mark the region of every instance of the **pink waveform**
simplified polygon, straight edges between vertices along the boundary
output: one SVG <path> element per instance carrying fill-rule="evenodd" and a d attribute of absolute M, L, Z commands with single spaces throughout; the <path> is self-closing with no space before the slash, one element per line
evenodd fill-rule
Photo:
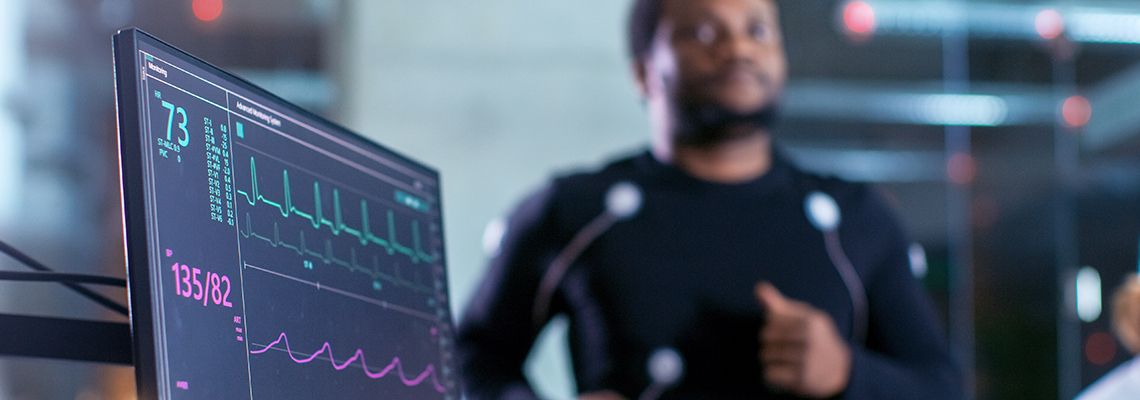
<path fill-rule="evenodd" d="M 329 342 L 325 342 L 319 350 L 305 358 L 297 358 L 291 348 L 286 333 L 282 332 L 276 339 L 261 349 L 255 350 L 250 350 L 250 354 L 263 354 L 280 343 L 284 343 L 284 349 L 296 364 L 305 364 L 314 361 L 323 353 L 327 352 L 331 364 L 337 370 L 344 370 L 358 359 L 365 375 L 372 379 L 379 379 L 396 370 L 398 376 L 405 386 L 413 387 L 419 385 L 430 378 L 431 384 L 437 392 L 444 393 L 447 389 L 438 382 L 434 365 L 430 364 L 419 374 L 412 378 L 407 378 L 399 357 L 394 357 L 390 363 L 378 372 L 373 372 L 367 365 L 363 351 L 358 348 L 351 357 L 341 363 L 337 362 L 333 355 L 331 346 Z"/>

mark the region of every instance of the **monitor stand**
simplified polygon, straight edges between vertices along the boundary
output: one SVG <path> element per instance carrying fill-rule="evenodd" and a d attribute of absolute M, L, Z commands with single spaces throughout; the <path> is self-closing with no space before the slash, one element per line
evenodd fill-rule
<path fill-rule="evenodd" d="M 0 342 L 0 355 L 7 356 L 29 357 L 128 365 L 132 364 L 132 348 L 130 327 L 128 323 L 0 314 Z"/>

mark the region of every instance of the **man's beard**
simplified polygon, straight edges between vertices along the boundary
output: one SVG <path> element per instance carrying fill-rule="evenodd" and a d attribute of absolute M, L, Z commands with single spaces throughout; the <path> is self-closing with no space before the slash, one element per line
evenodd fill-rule
<path fill-rule="evenodd" d="M 674 108 L 675 138 L 679 144 L 702 147 L 756 134 L 761 131 L 770 133 L 780 118 L 780 108 L 778 102 L 773 100 L 750 110 L 742 111 L 733 110 L 714 101 L 704 101 L 678 102 Z"/>

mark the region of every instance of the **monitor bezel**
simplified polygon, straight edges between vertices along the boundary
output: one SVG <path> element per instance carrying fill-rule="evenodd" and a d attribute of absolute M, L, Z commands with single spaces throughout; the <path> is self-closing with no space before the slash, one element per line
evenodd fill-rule
<path fill-rule="evenodd" d="M 120 175 L 123 228 L 130 311 L 132 343 L 138 398 L 158 398 L 159 388 L 154 326 L 155 318 L 151 295 L 152 269 L 148 253 L 147 202 L 145 195 L 143 128 L 145 129 L 139 98 L 140 65 L 138 61 L 139 42 L 144 42 L 176 56 L 234 86 L 271 101 L 285 111 L 312 120 L 328 132 L 394 158 L 418 170 L 435 181 L 433 191 L 435 196 L 441 234 L 441 248 L 446 249 L 441 182 L 439 173 L 436 169 L 408 157 L 299 106 L 134 27 L 121 29 L 113 37 L 113 48 L 119 153 L 118 158 Z M 439 256 L 447 278 L 447 258 L 445 249 Z M 448 309 L 448 323 L 454 325 L 454 317 Z M 445 280 L 443 291 L 451 291 Z"/>

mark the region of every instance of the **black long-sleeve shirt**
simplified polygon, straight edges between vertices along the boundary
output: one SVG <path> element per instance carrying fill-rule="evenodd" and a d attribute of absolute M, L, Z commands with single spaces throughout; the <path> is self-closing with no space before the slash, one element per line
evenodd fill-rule
<path fill-rule="evenodd" d="M 804 173 L 777 154 L 772 170 L 756 180 L 739 184 L 719 184 L 698 179 L 645 153 L 616 161 L 599 171 L 561 176 L 523 202 L 511 216 L 499 252 L 463 317 L 457 343 L 465 385 L 471 398 L 534 398 L 522 368 L 540 328 L 531 319 L 538 284 L 550 263 L 580 229 L 604 211 L 604 198 L 612 184 L 633 181 L 643 191 L 643 205 L 634 218 L 617 223 L 589 246 L 557 287 L 549 314 L 568 316 L 573 368 L 580 393 L 611 389 L 634 399 L 651 383 L 646 366 L 650 353 L 665 346 L 679 350 L 686 370 L 681 382 L 663 396 L 667 398 L 785 398 L 765 387 L 758 358 L 758 335 L 764 317 L 752 290 L 757 281 L 770 281 L 788 297 L 803 301 L 830 314 L 842 335 L 851 343 L 853 305 L 842 279 L 828 257 L 822 233 L 812 227 L 803 211 L 806 191 L 821 190 L 835 198 L 843 214 L 839 232 L 843 247 L 865 286 L 868 299 L 867 341 L 852 344 L 851 377 L 843 399 L 949 399 L 962 397 L 960 377 L 924 291 L 910 273 L 907 241 L 885 203 L 868 187 Z"/>

